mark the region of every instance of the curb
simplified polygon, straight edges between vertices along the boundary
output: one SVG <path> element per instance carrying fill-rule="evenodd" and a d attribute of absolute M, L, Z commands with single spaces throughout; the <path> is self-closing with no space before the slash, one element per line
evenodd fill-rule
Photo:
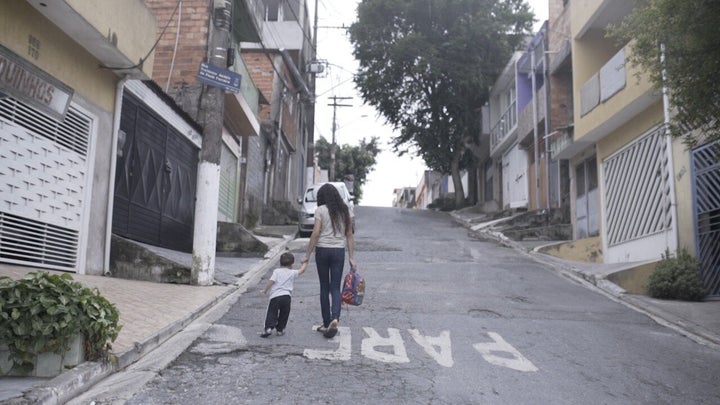
<path fill-rule="evenodd" d="M 228 290 L 186 316 L 176 321 L 162 329 L 142 342 L 136 342 L 134 349 L 111 357 L 110 361 L 94 362 L 86 362 L 49 380 L 41 386 L 35 387 L 25 392 L 20 396 L 3 401 L 2 404 L 15 405 L 27 404 L 50 405 L 62 404 L 78 396 L 102 380 L 134 363 L 155 349 L 213 308 L 233 295 L 235 300 L 251 286 L 257 283 L 262 277 L 276 262 L 279 256 L 294 238 L 288 235 L 279 243 L 267 252 L 263 259 L 249 270 L 234 284 L 228 285 Z"/>
<path fill-rule="evenodd" d="M 476 228 L 473 224 L 451 211 L 452 218 L 477 236 L 490 240 L 494 240 L 503 246 L 511 248 L 527 255 L 536 261 L 550 266 L 560 274 L 573 280 L 589 288 L 597 291 L 609 298 L 649 317 L 658 324 L 669 328 L 697 343 L 715 348 L 720 350 L 720 336 L 697 325 L 689 324 L 682 319 L 661 309 L 643 302 L 637 298 L 627 294 L 623 288 L 608 280 L 603 276 L 583 271 L 570 265 L 555 261 L 549 256 L 534 250 L 530 251 L 520 244 L 508 238 L 500 232 Z"/>

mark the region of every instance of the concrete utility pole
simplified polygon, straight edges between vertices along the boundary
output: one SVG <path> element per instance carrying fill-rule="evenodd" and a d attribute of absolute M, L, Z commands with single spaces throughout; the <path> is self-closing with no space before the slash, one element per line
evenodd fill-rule
<path fill-rule="evenodd" d="M 200 101 L 200 120 L 204 130 L 197 177 L 195 214 L 194 222 L 192 277 L 197 285 L 212 285 L 214 277 L 220 173 L 224 103 L 224 89 L 206 85 Z M 213 0 L 213 9 L 211 29 L 208 42 L 209 64 L 216 67 L 227 68 L 227 51 L 229 44 L 231 17 L 231 0 Z"/>
<path fill-rule="evenodd" d="M 336 150 L 336 107 L 352 107 L 352 105 L 346 104 L 338 104 L 337 101 L 338 100 L 352 99 L 352 97 L 342 97 L 334 96 L 330 99 L 333 99 L 333 103 L 328 105 L 333 107 L 332 137 L 332 140 L 330 152 L 330 156 L 329 181 L 335 181 Z"/>

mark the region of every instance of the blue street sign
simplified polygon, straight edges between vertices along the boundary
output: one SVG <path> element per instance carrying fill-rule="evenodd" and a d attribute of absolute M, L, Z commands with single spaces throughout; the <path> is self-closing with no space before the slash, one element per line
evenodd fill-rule
<path fill-rule="evenodd" d="M 201 63 L 198 75 L 198 80 L 203 83 L 211 86 L 218 87 L 231 92 L 236 93 L 240 92 L 241 75 L 226 69 L 212 66 L 204 62 Z"/>

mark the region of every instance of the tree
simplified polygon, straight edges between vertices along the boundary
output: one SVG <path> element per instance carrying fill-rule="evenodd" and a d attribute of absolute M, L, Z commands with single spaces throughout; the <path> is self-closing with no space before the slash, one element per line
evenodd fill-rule
<path fill-rule="evenodd" d="M 354 54 L 360 65 L 355 81 L 365 102 L 374 106 L 383 117 L 401 133 L 393 139 L 393 150 L 401 155 L 415 149 L 429 168 L 447 174 L 451 174 L 456 192 L 456 206 L 463 206 L 464 196 L 460 173 L 473 158 L 466 145 L 476 143 L 481 129 L 480 109 L 488 100 L 488 90 L 511 56 L 530 32 L 533 16 L 527 4 L 520 0 L 362 0 L 358 7 L 358 20 L 349 29 Z"/>
<path fill-rule="evenodd" d="M 335 171 L 337 179 L 353 179 L 353 192 L 355 205 L 362 200 L 362 186 L 366 183 L 368 173 L 372 170 L 376 162 L 376 158 L 380 151 L 377 137 L 371 137 L 369 142 L 363 138 L 358 146 L 343 145 L 336 150 L 336 166 Z M 315 151 L 318 158 L 319 167 L 328 168 L 330 164 L 330 151 L 331 145 L 326 139 L 322 137 L 315 142 Z"/>
<path fill-rule="evenodd" d="M 674 136 L 684 136 L 684 141 L 690 148 L 697 144 L 720 139 L 720 81 L 717 76 L 720 71 L 720 48 L 717 43 L 720 36 L 720 3 L 716 0 L 641 0 L 636 7 L 621 24 L 610 28 L 610 35 L 623 45 L 631 41 L 631 52 L 627 59 L 633 66 L 641 67 L 643 73 L 647 74 L 655 87 L 660 88 L 666 85 L 670 93 L 670 103 L 675 113 L 671 120 L 670 130 Z M 664 48 L 664 63 L 661 59 L 661 43 Z M 666 80 L 663 79 L 663 68 L 666 72 Z"/>

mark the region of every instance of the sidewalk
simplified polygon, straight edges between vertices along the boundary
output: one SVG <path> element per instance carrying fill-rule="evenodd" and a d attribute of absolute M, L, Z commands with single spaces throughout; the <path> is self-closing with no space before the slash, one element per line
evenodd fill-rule
<path fill-rule="evenodd" d="M 668 327 L 699 343 L 720 349 L 720 301 L 691 302 L 655 299 L 642 295 L 630 294 L 607 279 L 610 275 L 637 265 L 632 263 L 602 264 L 567 260 L 538 252 L 538 248 L 548 244 L 548 241 L 529 241 L 517 242 L 494 230 L 491 223 L 482 223 L 482 214 L 473 213 L 468 211 L 456 211 L 450 213 L 453 218 L 471 231 L 485 238 L 495 240 L 504 245 L 515 249 L 529 255 L 534 259 L 552 267 L 561 274 L 597 290 L 609 297 L 627 306 L 648 316 L 661 325 Z"/>
<path fill-rule="evenodd" d="M 268 269 L 274 266 L 279 256 L 293 239 L 297 228 L 293 227 L 267 227 L 259 238 L 272 249 L 263 257 L 247 258 L 217 257 L 215 275 L 217 285 L 202 287 L 186 285 L 166 284 L 99 276 L 73 275 L 74 280 L 96 289 L 119 309 L 122 328 L 118 337 L 113 344 L 113 352 L 118 360 L 114 363 L 87 362 L 54 378 L 38 378 L 6 377 L 0 378 L 0 404 L 53 404 L 64 403 L 111 374 L 133 363 L 171 337 L 218 303 L 226 299 L 236 299 L 249 287 L 258 283 Z M 0 264 L 0 275 L 17 278 L 38 269 Z M 155 252 L 179 263 L 191 263 L 192 255 L 152 247 Z"/>

